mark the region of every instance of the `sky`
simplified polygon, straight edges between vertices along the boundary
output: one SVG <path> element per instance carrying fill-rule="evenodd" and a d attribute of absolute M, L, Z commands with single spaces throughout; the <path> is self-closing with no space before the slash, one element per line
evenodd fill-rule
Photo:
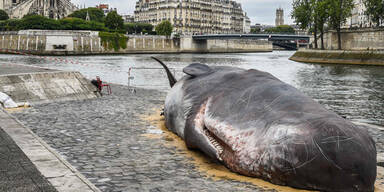
<path fill-rule="evenodd" d="M 294 24 L 290 17 L 290 13 L 292 9 L 292 0 L 235 0 L 241 3 L 244 11 L 246 11 L 251 20 L 252 25 L 257 24 L 255 23 L 274 25 L 275 23 L 275 19 L 276 9 L 280 7 L 284 9 L 285 24 Z M 79 5 L 89 7 L 93 7 L 101 3 L 105 3 L 118 10 L 119 14 L 129 14 L 133 15 L 134 8 L 135 6 L 136 0 L 101 0 L 97 1 L 93 0 L 71 0 L 75 5 Z"/>

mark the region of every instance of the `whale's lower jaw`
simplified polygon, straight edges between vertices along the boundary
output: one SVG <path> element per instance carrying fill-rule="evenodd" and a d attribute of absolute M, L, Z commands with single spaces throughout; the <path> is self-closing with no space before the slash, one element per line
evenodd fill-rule
<path fill-rule="evenodd" d="M 303 170 L 296 172 L 289 172 L 281 170 L 267 170 L 263 168 L 264 166 L 253 167 L 253 169 L 243 168 L 248 166 L 243 166 L 238 162 L 242 162 L 235 153 L 229 150 L 224 150 L 222 154 L 221 153 L 222 162 L 228 169 L 239 174 L 246 176 L 258 178 L 272 183 L 277 185 L 288 186 L 293 187 L 298 189 L 311 190 L 325 191 L 332 192 L 344 192 L 348 191 L 355 192 L 374 192 L 374 183 L 375 179 L 371 179 L 371 182 L 366 183 L 361 177 L 363 176 L 351 173 L 339 174 L 333 179 L 337 180 L 336 181 L 327 183 L 321 182 L 317 182 L 311 179 L 306 178 L 306 176 L 302 174 L 303 172 L 309 177 L 325 178 L 329 178 L 329 175 L 326 170 L 322 170 L 319 168 L 312 173 L 308 170 Z M 342 180 L 350 181 L 343 184 L 337 181 Z"/>

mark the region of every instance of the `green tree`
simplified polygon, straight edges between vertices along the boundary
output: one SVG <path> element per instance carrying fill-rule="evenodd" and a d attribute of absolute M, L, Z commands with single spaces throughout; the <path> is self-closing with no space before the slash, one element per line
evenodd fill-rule
<path fill-rule="evenodd" d="M 167 20 L 165 20 L 163 21 L 159 24 L 156 26 L 155 31 L 156 31 L 158 35 L 162 35 L 169 36 L 172 34 L 173 28 L 172 24 Z"/>
<path fill-rule="evenodd" d="M 8 20 L 9 18 L 8 14 L 3 10 L 0 9 L 0 20 Z"/>
<path fill-rule="evenodd" d="M 19 29 L 20 21 L 21 20 L 15 19 L 8 19 L 10 20 L 0 21 L 0 30 L 3 31 L 17 31 L 21 29 Z"/>
<path fill-rule="evenodd" d="M 292 5 L 293 7 L 293 9 L 291 15 L 292 19 L 294 19 L 295 23 L 302 29 L 307 29 L 312 27 L 313 19 L 313 8 L 312 3 L 313 5 L 313 0 L 294 0 Z M 314 30 L 315 46 L 316 49 L 317 47 L 317 30 Z"/>
<path fill-rule="evenodd" d="M 19 30 L 30 29 L 39 29 L 54 30 L 61 29 L 61 27 L 58 21 L 53 19 L 50 19 L 46 17 L 39 15 L 30 15 L 32 16 L 28 16 L 21 19 L 18 25 Z"/>
<path fill-rule="evenodd" d="M 104 24 L 99 22 L 93 21 L 88 21 L 78 18 L 63 18 L 65 19 L 58 20 L 58 21 L 60 25 L 60 29 L 65 30 L 84 30 L 103 31 L 107 31 L 107 29 L 104 25 Z"/>
<path fill-rule="evenodd" d="M 252 28 L 251 31 L 252 34 L 256 34 L 261 33 L 261 28 Z"/>
<path fill-rule="evenodd" d="M 94 8 L 90 7 L 92 8 L 81 9 L 74 12 L 67 17 L 72 17 L 79 18 L 85 20 L 88 12 L 91 21 L 104 22 L 105 16 L 103 11 L 97 8 Z"/>
<path fill-rule="evenodd" d="M 267 33 L 272 33 L 287 34 L 294 34 L 295 32 L 294 28 L 288 25 L 281 25 L 276 27 L 265 29 L 266 34 Z"/>
<path fill-rule="evenodd" d="M 136 33 L 142 33 L 140 32 L 147 31 L 145 32 L 151 33 L 153 30 L 153 26 L 152 24 L 142 23 L 127 23 L 123 25 L 125 26 L 124 27 L 127 33 L 131 34 Z"/>
<path fill-rule="evenodd" d="M 331 27 L 337 31 L 338 41 L 338 49 L 341 50 L 341 26 L 351 14 L 351 12 L 354 6 L 354 0 L 325 0 L 327 1 L 329 17 L 329 23 Z"/>
<path fill-rule="evenodd" d="M 115 11 L 109 12 L 105 19 L 105 26 L 112 30 L 120 30 L 124 28 L 124 22 L 123 18 Z"/>
<path fill-rule="evenodd" d="M 384 1 L 382 0 L 364 0 L 364 3 L 366 7 L 366 11 L 365 14 L 370 17 L 373 22 L 376 23 L 377 26 L 380 26 L 381 22 L 383 22 L 384 20 Z"/>
<path fill-rule="evenodd" d="M 317 40 L 317 31 L 320 31 L 321 47 L 321 49 L 324 49 L 324 28 L 325 24 L 328 20 L 329 17 L 328 12 L 328 4 L 327 0 L 314 0 L 313 3 L 313 9 L 312 7 L 313 13 L 312 17 L 313 19 L 315 28 L 316 42 Z"/>

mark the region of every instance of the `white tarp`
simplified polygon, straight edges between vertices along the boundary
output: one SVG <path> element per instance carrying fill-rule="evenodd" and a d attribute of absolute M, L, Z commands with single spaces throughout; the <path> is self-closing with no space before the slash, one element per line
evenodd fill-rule
<path fill-rule="evenodd" d="M 5 109 L 6 108 L 16 108 L 19 106 L 12 100 L 13 99 L 6 94 L 1 92 L 0 93 L 0 103 L 2 103 Z"/>

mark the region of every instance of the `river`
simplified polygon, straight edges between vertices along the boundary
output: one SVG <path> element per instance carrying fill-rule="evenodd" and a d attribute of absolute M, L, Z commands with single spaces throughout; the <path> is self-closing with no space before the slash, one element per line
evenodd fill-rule
<path fill-rule="evenodd" d="M 0 55 L 0 64 L 7 64 L 12 63 L 32 65 L 63 70 L 70 70 L 79 71 L 84 74 L 87 78 L 91 79 L 98 75 L 105 81 L 114 83 L 128 85 L 128 71 L 132 67 L 130 84 L 134 86 L 167 90 L 167 84 L 166 75 L 156 62 L 151 59 L 150 56 L 155 56 L 166 62 L 179 79 L 182 75 L 181 69 L 191 63 L 196 62 L 219 66 L 234 66 L 249 69 L 256 69 L 269 72 L 283 81 L 292 85 L 313 98 L 331 110 L 349 119 L 356 121 L 380 125 L 384 126 L 384 67 L 376 66 L 338 65 L 331 65 L 309 64 L 295 62 L 287 59 L 295 52 L 287 51 L 274 51 L 276 52 L 264 53 L 224 54 L 166 54 L 156 55 L 140 54 L 130 55 L 96 56 L 56 57 L 23 56 L 7 55 Z"/>

